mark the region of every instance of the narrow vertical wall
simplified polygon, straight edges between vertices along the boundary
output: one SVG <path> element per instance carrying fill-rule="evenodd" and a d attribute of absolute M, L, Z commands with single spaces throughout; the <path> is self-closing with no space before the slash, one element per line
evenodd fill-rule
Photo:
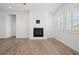
<path fill-rule="evenodd" d="M 5 24 L 6 26 L 6 22 L 5 19 L 6 21 L 6 17 L 5 13 L 1 12 L 0 13 L 0 38 L 6 38 L 6 28 Z"/>
<path fill-rule="evenodd" d="M 17 13 L 16 16 L 16 38 L 28 38 L 29 36 L 29 13 L 27 12 L 19 12 L 21 13 Z"/>

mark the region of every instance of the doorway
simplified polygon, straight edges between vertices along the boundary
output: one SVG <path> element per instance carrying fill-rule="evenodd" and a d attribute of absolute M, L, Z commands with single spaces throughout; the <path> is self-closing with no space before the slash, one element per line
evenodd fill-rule
<path fill-rule="evenodd" d="M 12 23 L 11 26 L 11 35 L 12 37 L 16 37 L 16 15 L 11 15 L 12 22 L 10 23 Z"/>
<path fill-rule="evenodd" d="M 9 26 L 7 27 L 9 27 L 8 31 L 10 36 L 9 37 L 17 38 L 16 37 L 16 15 L 14 14 L 10 14 L 9 16 L 9 20 L 8 23 L 9 21 Z"/>

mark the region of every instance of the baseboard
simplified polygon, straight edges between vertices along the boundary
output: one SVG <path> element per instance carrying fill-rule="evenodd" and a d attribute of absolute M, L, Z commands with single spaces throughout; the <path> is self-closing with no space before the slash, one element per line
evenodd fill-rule
<path fill-rule="evenodd" d="M 17 37 L 16 35 L 16 38 L 30 38 L 28 37 Z"/>
<path fill-rule="evenodd" d="M 0 39 L 7 39 L 9 37 L 0 37 Z"/>

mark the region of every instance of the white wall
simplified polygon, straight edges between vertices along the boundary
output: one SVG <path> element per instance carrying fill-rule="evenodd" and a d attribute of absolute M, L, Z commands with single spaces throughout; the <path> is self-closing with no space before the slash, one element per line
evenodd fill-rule
<path fill-rule="evenodd" d="M 28 38 L 29 36 L 29 13 L 27 12 L 20 12 L 22 13 L 17 13 L 16 16 L 16 37 L 19 38 Z"/>
<path fill-rule="evenodd" d="M 3 37 L 5 38 L 6 36 L 5 32 L 6 34 L 6 29 L 5 25 L 6 21 L 5 20 L 6 18 L 5 13 L 4 15 L 1 11 L 0 14 L 0 38 L 4 38 Z"/>
<path fill-rule="evenodd" d="M 53 32 L 53 27 L 54 29 L 53 24 L 54 26 L 53 21 L 53 17 L 52 13 L 47 12 L 49 13 L 45 14 L 46 15 L 45 18 L 46 30 L 46 34 L 47 38 L 52 38 Z"/>
<path fill-rule="evenodd" d="M 71 9 L 75 7 L 79 6 L 79 4 L 68 4 L 64 6 L 59 10 L 58 10 L 54 16 L 55 17 L 53 21 L 53 25 L 54 23 L 53 28 L 54 26 L 53 33 L 53 37 L 57 38 L 58 40 L 70 47 L 75 50 L 79 52 L 79 34 L 77 33 L 70 32 L 66 30 L 66 25 L 67 19 L 66 15 L 67 17 L 67 12 L 70 12 Z M 58 30 L 57 20 L 57 16 L 63 14 L 64 16 L 64 29 L 61 31 Z M 70 15 L 69 18 L 71 18 Z"/>

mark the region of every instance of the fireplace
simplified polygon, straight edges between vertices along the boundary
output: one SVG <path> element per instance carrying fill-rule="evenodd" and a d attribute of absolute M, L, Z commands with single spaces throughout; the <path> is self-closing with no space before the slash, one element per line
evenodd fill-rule
<path fill-rule="evenodd" d="M 33 31 L 33 36 L 36 37 L 43 37 L 43 28 L 34 28 Z"/>

